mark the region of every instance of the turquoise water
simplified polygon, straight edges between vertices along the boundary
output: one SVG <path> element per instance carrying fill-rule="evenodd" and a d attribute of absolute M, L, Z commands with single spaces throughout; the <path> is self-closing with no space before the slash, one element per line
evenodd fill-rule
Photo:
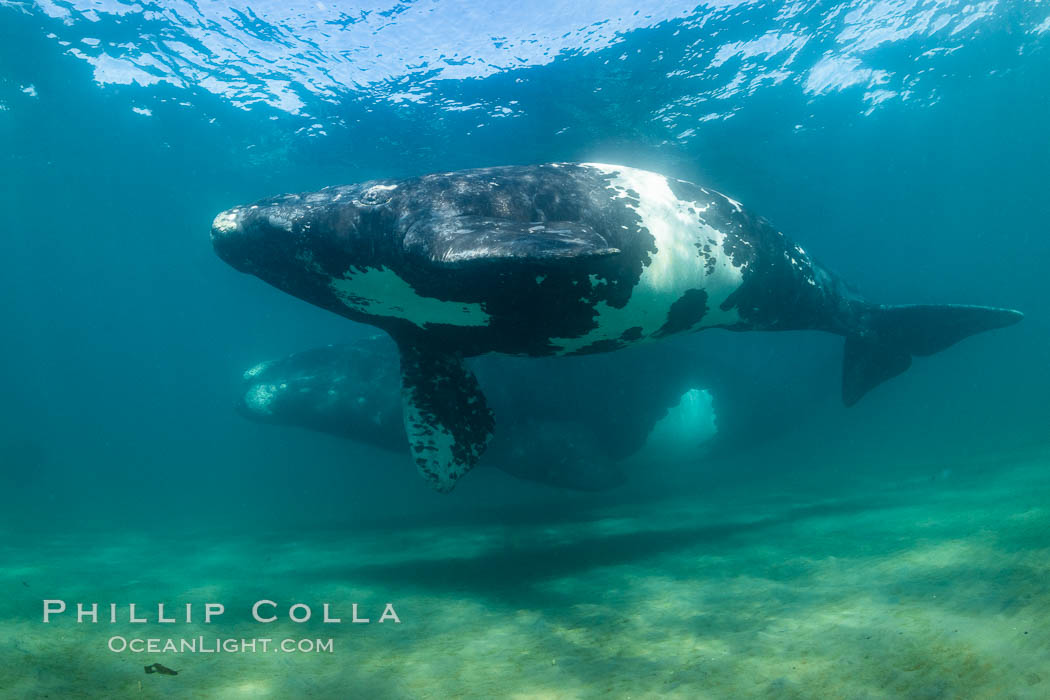
<path fill-rule="evenodd" d="M 0 697 L 748 697 L 1045 697 L 1050 687 L 1047 508 L 1050 329 L 1046 309 L 1050 92 L 1050 6 L 1040 2 L 758 3 L 605 3 L 591 10 L 560 3 L 248 3 L 230 4 L 0 1 L 1 298 L 7 330 L 0 348 L 0 582 Z M 719 433 L 693 456 L 669 449 L 626 463 L 626 484 L 598 493 L 555 488 L 481 465 L 447 497 L 432 492 L 402 455 L 326 433 L 252 422 L 236 411 L 246 368 L 308 348 L 359 341 L 374 333 L 233 271 L 213 254 L 207 231 L 216 212 L 277 193 L 464 168 L 550 161 L 620 162 L 701 183 L 738 198 L 878 303 L 979 303 L 1025 311 L 1022 324 L 968 339 L 881 386 L 851 410 L 840 407 L 841 338 L 815 333 L 703 333 L 601 358 L 594 406 L 609 406 L 645 371 L 712 392 Z M 137 653 L 109 651 L 111 637 L 199 637 L 333 639 L 333 653 Z M 157 604 L 202 606 L 221 601 L 227 612 L 211 624 L 156 622 Z M 75 603 L 119 604 L 123 621 L 75 624 Z M 401 622 L 348 623 L 352 602 L 374 620 L 392 602 Z M 512 384 L 519 362 L 492 361 L 484 381 Z M 249 609 L 261 598 L 278 602 L 279 622 L 255 623 Z M 72 610 L 43 625 L 43 600 L 65 600 Z M 310 604 L 311 622 L 288 622 L 289 605 Z M 150 623 L 127 623 L 130 602 L 147 611 Z M 152 662 L 180 671 L 177 676 L 141 672 Z M 326 601 L 343 624 L 319 622 Z"/>

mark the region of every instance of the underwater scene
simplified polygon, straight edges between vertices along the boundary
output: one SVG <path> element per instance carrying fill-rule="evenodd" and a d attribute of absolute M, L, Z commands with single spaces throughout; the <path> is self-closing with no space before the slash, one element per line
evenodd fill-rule
<path fill-rule="evenodd" d="M 0 0 L 0 320 L 0 698 L 1050 698 L 1050 3 L 1041 0 L 653 1 L 481 0 Z"/>

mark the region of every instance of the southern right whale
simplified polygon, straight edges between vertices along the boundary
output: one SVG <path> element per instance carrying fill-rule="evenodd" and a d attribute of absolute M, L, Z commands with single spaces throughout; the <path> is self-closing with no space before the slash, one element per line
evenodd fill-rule
<path fill-rule="evenodd" d="M 477 463 L 493 432 L 494 420 L 476 377 L 462 359 L 488 353 L 541 356 L 598 353 L 710 327 L 739 331 L 819 330 L 845 336 L 841 394 L 847 406 L 911 365 L 913 357 L 934 354 L 975 333 L 1014 324 L 1023 317 L 1019 311 L 981 306 L 939 305 L 886 306 L 867 301 L 788 238 L 734 200 L 713 190 L 655 173 L 619 165 L 558 163 L 487 168 L 327 188 L 313 193 L 283 195 L 225 211 L 213 220 L 211 239 L 217 254 L 230 264 L 314 305 L 387 331 L 399 345 L 404 423 L 418 469 L 442 493 Z"/>
<path fill-rule="evenodd" d="M 617 487 L 628 480 L 625 464 L 645 461 L 648 468 L 665 467 L 685 450 L 693 461 L 717 431 L 709 394 L 693 371 L 683 367 L 677 371 L 647 372 L 636 363 L 611 362 L 589 357 L 587 362 L 527 361 L 487 358 L 472 363 L 472 368 L 492 390 L 488 398 L 501 415 L 501 426 L 478 467 L 492 466 L 518 478 L 572 490 L 599 491 Z M 399 370 L 395 346 L 388 338 L 378 335 L 344 344 L 319 347 L 259 363 L 244 371 L 236 409 L 255 422 L 298 427 L 339 436 L 408 457 L 399 392 Z M 614 388 L 605 380 L 609 372 L 618 372 L 623 378 Z M 706 406 L 691 406 L 701 394 L 709 398 Z M 558 394 L 545 390 L 550 382 L 559 386 Z"/>

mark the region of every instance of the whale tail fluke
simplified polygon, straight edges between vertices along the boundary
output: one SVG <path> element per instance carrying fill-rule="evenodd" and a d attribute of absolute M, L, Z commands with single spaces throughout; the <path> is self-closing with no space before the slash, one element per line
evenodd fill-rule
<path fill-rule="evenodd" d="M 977 333 L 1011 325 L 1023 319 L 1023 313 L 1014 310 L 980 306 L 954 305 L 902 305 L 898 306 L 873 306 L 869 308 L 863 333 L 847 335 L 845 346 L 843 370 L 843 400 L 846 406 L 851 406 L 877 385 L 902 373 L 910 367 L 912 356 L 925 356 L 939 352 L 961 340 Z"/>

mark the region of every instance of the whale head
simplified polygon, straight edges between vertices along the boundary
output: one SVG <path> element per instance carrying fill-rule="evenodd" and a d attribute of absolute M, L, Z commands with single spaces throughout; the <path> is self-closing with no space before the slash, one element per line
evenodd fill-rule
<path fill-rule="evenodd" d="M 349 438 L 386 449 L 400 450 L 405 441 L 399 392 L 399 367 L 396 350 L 388 338 L 376 336 L 345 346 L 329 346 L 296 353 L 286 357 L 257 364 L 244 372 L 240 394 L 236 407 L 241 415 L 256 422 L 297 426 Z"/>
<path fill-rule="evenodd" d="M 212 222 L 211 238 L 216 254 L 236 269 L 265 278 L 269 275 L 332 265 L 344 271 L 349 264 L 366 265 L 375 254 L 375 240 L 369 236 L 378 228 L 374 224 L 375 207 L 361 201 L 356 187 L 342 187 L 313 193 L 285 195 L 222 211 Z"/>
<path fill-rule="evenodd" d="M 359 186 L 333 187 L 314 193 L 285 195 L 226 210 L 215 217 L 211 229 L 211 241 L 218 256 L 237 270 L 254 276 L 283 291 L 315 305 L 341 312 L 347 306 L 337 295 L 333 282 L 343 280 L 350 271 L 384 267 L 391 228 L 389 209 L 368 200 L 368 191 Z"/>
<path fill-rule="evenodd" d="M 214 219 L 210 235 L 216 253 L 235 269 L 255 276 L 277 288 L 310 303 L 352 319 L 384 327 L 405 322 L 421 328 L 431 324 L 458 326 L 485 326 L 490 319 L 479 302 L 446 300 L 417 290 L 403 274 L 407 257 L 397 236 L 400 213 L 393 195 L 398 186 L 372 182 L 328 189 L 309 194 L 287 195 L 224 211 Z"/>

